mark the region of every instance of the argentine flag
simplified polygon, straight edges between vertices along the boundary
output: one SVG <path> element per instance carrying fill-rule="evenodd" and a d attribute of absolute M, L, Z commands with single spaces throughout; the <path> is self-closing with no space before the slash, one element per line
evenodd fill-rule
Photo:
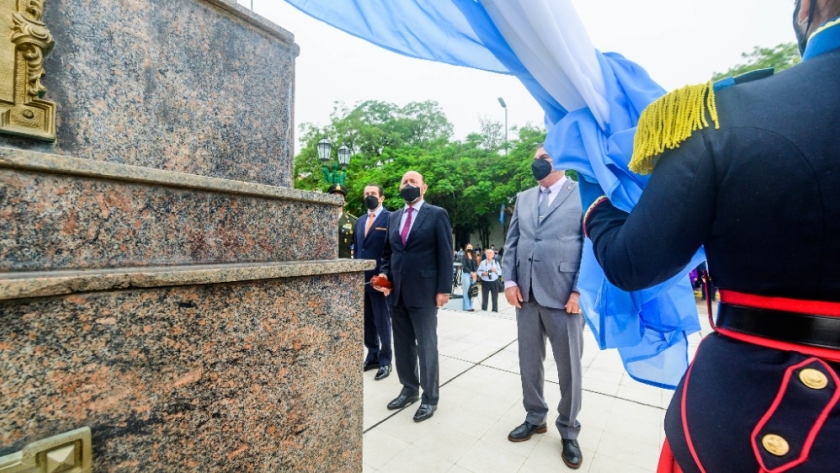
<path fill-rule="evenodd" d="M 638 65 L 616 53 L 600 52 L 592 43 L 570 0 L 285 0 L 298 9 L 330 25 L 389 50 L 411 57 L 516 76 L 544 109 L 548 133 L 545 146 L 558 168 L 576 170 L 581 178 L 598 182 L 615 206 L 629 212 L 637 202 L 649 178 L 628 171 L 636 124 L 643 109 L 666 92 Z M 579 282 L 582 309 L 601 349 L 618 348 L 627 373 L 636 380 L 656 386 L 674 389 L 688 366 L 687 336 L 700 328 L 693 294 L 687 272 L 653 288 L 627 293 L 609 284 L 586 240 Z M 697 266 L 704 258 L 701 251 L 690 264 Z M 504 223 L 504 208 L 500 209 L 500 222 Z"/>

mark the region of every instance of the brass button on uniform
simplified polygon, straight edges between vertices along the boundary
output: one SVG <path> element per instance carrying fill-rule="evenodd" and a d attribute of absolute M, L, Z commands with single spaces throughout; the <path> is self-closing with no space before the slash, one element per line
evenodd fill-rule
<path fill-rule="evenodd" d="M 787 454 L 790 449 L 788 442 L 783 438 L 774 434 L 767 434 L 762 439 L 762 445 L 770 454 L 781 457 Z"/>
<path fill-rule="evenodd" d="M 799 378 L 804 385 L 812 389 L 819 390 L 824 389 L 828 383 L 827 377 L 821 371 L 809 368 L 800 371 Z"/>

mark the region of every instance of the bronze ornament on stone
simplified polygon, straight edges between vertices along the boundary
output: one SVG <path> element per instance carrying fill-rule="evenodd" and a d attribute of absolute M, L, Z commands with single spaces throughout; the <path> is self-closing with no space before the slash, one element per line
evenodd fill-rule
<path fill-rule="evenodd" d="M 43 61 L 54 45 L 54 39 L 42 20 L 44 0 L 0 0 L 0 38 L 8 38 L 6 42 L 0 41 L 0 132 L 48 141 L 55 141 L 55 103 L 43 99 L 46 89 L 40 81 L 44 74 Z"/>
<path fill-rule="evenodd" d="M 29 473 L 34 472 L 57 473 L 92 473 L 92 435 L 89 427 L 83 427 L 78 429 L 60 434 L 44 439 L 29 443 L 22 450 L 6 456 L 0 456 L 0 473 Z"/>

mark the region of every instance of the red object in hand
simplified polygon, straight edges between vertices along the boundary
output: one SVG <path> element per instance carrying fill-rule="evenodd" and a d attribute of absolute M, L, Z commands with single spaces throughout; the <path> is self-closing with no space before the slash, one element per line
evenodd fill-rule
<path fill-rule="evenodd" d="M 379 276 L 372 276 L 370 281 L 372 286 L 381 288 L 383 289 L 392 290 L 393 285 L 387 278 Z"/>

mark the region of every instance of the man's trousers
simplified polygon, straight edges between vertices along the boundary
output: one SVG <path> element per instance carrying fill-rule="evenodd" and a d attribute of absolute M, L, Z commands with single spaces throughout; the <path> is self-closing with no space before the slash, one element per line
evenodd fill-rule
<path fill-rule="evenodd" d="M 385 295 L 379 291 L 375 292 L 364 290 L 364 344 L 368 350 L 366 361 L 379 363 L 380 366 L 390 365 L 392 360 L 391 323 L 390 308 Z"/>
<path fill-rule="evenodd" d="M 394 350 L 397 373 L 400 381 L 403 386 L 401 394 L 412 396 L 417 395 L 422 385 L 422 404 L 428 404 L 437 405 L 439 396 L 439 370 L 437 340 L 437 307 L 415 308 L 406 308 L 400 300 L 397 306 L 392 306 L 392 324 L 394 339 Z"/>
<path fill-rule="evenodd" d="M 543 394 L 544 378 L 545 342 L 548 336 L 556 363 L 561 394 L 556 425 L 562 438 L 567 439 L 577 439 L 580 429 L 580 424 L 576 418 L 581 408 L 582 388 L 583 319 L 581 314 L 569 314 L 563 309 L 553 309 L 544 307 L 535 302 L 532 296 L 531 301 L 522 303 L 522 308 L 517 310 L 517 322 L 520 372 L 524 399 L 523 403 L 527 414 L 525 421 L 538 426 L 545 422 L 548 410 Z"/>

